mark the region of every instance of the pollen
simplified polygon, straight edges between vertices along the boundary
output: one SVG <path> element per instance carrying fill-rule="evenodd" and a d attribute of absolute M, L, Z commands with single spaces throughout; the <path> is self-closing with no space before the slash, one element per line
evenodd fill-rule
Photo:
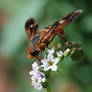
<path fill-rule="evenodd" d="M 49 66 L 53 66 L 54 62 L 50 61 L 49 60 L 49 64 L 48 62 Z"/>

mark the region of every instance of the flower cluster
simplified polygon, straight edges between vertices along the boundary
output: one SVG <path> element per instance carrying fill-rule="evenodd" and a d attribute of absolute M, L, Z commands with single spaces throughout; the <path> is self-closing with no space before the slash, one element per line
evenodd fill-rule
<path fill-rule="evenodd" d="M 45 56 L 45 58 L 41 60 L 41 64 L 40 65 L 35 61 L 32 65 L 32 71 L 30 71 L 30 74 L 32 77 L 31 76 L 32 84 L 34 87 L 34 88 L 39 89 L 39 90 L 43 88 L 43 85 L 42 85 L 45 81 L 46 83 L 46 78 L 44 73 L 40 71 L 40 68 L 43 68 L 44 72 L 49 70 L 56 71 L 57 71 L 57 66 L 58 62 L 62 59 L 63 55 L 64 57 L 68 55 L 70 51 L 70 49 L 69 48 L 64 51 L 65 52 L 60 51 L 56 51 L 56 56 L 53 54 L 55 54 L 55 50 L 53 47 L 50 51 L 50 49 L 48 50 L 47 59 Z"/>
<path fill-rule="evenodd" d="M 40 67 L 36 61 L 32 64 L 32 71 L 29 72 L 30 75 L 32 75 L 31 80 L 32 80 L 32 84 L 34 87 L 35 88 L 39 90 L 43 88 L 42 84 L 40 83 L 45 82 L 46 78 L 45 80 L 45 76 L 44 73 L 40 72 L 39 68 L 40 70 Z"/>

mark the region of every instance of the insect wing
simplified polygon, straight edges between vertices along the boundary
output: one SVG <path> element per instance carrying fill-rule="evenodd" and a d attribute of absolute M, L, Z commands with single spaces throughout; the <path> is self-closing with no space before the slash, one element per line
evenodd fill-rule
<path fill-rule="evenodd" d="M 27 20 L 25 24 L 25 30 L 29 38 L 31 38 L 32 41 L 32 37 L 36 34 L 38 33 L 39 29 L 39 27 L 34 18 L 31 18 Z"/>
<path fill-rule="evenodd" d="M 75 11 L 74 11 L 68 14 L 61 18 L 53 24 L 51 28 L 49 29 L 48 33 L 52 33 L 51 34 L 55 32 L 57 30 L 61 29 L 72 22 L 74 20 L 84 11 L 80 10 L 77 10 Z"/>

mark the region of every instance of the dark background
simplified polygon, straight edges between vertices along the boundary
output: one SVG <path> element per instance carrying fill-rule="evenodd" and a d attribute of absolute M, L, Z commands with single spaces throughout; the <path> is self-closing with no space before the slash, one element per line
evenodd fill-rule
<path fill-rule="evenodd" d="M 51 82 L 52 92 L 91 92 L 92 90 L 92 1 L 90 0 L 0 0 L 0 92 L 37 92 L 37 90 L 33 89 L 31 85 L 31 81 L 30 79 L 29 72 L 31 69 L 31 65 L 33 60 L 28 59 L 25 52 L 25 48 L 29 46 L 29 42 L 30 42 L 25 32 L 24 27 L 25 22 L 28 18 L 33 17 L 36 19 L 39 24 L 40 28 L 40 29 L 48 25 L 52 24 L 58 19 L 68 13 L 75 10 L 79 9 L 83 9 L 83 14 L 75 21 L 66 27 L 64 28 L 65 32 L 64 36 L 67 40 L 72 42 L 73 41 L 77 42 L 81 44 L 84 50 L 84 55 L 83 59 L 78 62 L 73 61 L 69 58 L 66 58 L 62 63 L 61 69 L 61 73 L 52 73 Z M 61 42 L 61 39 L 58 37 L 56 37 L 53 43 Z M 45 90 L 42 90 L 42 92 L 45 92 Z"/>

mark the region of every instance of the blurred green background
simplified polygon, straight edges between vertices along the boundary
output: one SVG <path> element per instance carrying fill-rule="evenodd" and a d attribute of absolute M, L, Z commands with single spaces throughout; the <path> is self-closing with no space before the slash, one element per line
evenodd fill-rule
<path fill-rule="evenodd" d="M 75 21 L 66 27 L 65 28 L 64 27 L 65 31 L 64 37 L 69 41 L 75 41 L 81 43 L 84 50 L 84 56 L 82 60 L 78 60 L 81 62 L 76 62 L 71 60 L 70 58 L 66 58 L 62 63 L 61 69 L 61 73 L 52 73 L 51 82 L 52 92 L 92 92 L 92 1 L 90 0 L 0 0 L 0 92 L 37 92 L 31 85 L 31 81 L 30 79 L 29 72 L 31 69 L 31 65 L 33 61 L 33 60 L 28 59 L 25 52 L 25 48 L 29 46 L 29 42 L 30 42 L 25 32 L 24 27 L 25 22 L 28 18 L 33 17 L 36 19 L 39 24 L 40 28 L 40 29 L 48 25 L 52 24 L 58 19 L 68 13 L 74 10 L 79 9 L 83 9 L 83 14 Z M 57 38 L 60 43 L 61 38 L 56 37 L 54 41 L 55 44 L 57 40 Z M 44 89 L 40 91 L 38 92 L 46 92 Z"/>

